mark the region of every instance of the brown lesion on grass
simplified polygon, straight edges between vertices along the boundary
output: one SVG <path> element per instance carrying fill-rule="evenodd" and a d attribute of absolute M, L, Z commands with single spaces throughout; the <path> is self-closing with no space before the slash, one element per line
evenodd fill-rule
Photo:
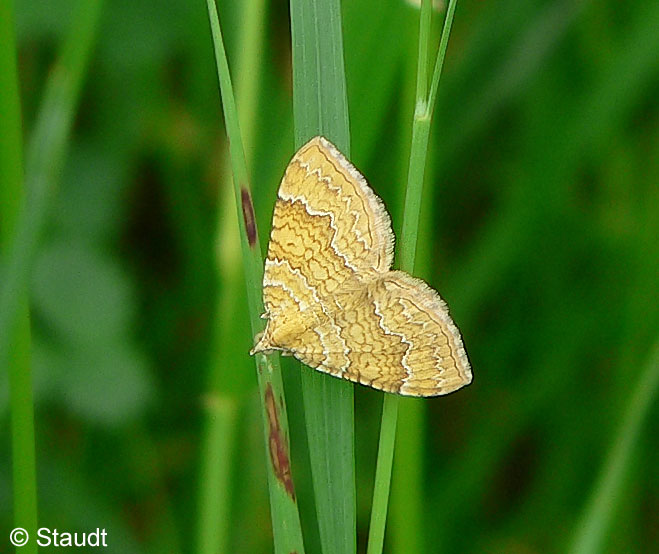
<path fill-rule="evenodd" d="M 288 444 L 284 436 L 280 425 L 279 416 L 279 411 L 273 391 L 272 386 L 268 383 L 265 393 L 265 406 L 269 430 L 269 453 L 275 475 L 278 480 L 283 484 L 286 491 L 293 501 L 296 499 L 292 477 Z"/>
<path fill-rule="evenodd" d="M 244 185 L 241 189 L 241 198 L 242 212 L 249 246 L 252 248 L 256 244 L 257 236 L 256 222 L 253 204 L 249 190 Z"/>

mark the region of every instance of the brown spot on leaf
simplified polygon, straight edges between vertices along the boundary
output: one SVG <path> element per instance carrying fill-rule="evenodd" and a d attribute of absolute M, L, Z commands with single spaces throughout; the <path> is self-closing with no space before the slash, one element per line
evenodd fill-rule
<path fill-rule="evenodd" d="M 280 427 L 279 416 L 279 412 L 272 388 L 268 383 L 265 393 L 265 406 L 269 429 L 269 452 L 275 475 L 280 482 L 284 485 L 285 489 L 291 498 L 295 501 L 295 494 L 291 471 L 289 452 L 288 445 Z"/>
<path fill-rule="evenodd" d="M 242 210 L 249 247 L 253 247 L 256 244 L 257 234 L 255 217 L 253 205 L 250 193 L 248 189 L 244 187 L 241 187 L 241 198 Z"/>

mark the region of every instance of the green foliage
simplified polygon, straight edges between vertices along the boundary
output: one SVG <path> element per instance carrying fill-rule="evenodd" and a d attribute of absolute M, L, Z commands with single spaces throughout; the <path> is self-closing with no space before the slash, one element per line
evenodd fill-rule
<path fill-rule="evenodd" d="M 656 356 L 659 316 L 656 294 L 659 223 L 658 3 L 648 0 L 633 3 L 495 0 L 487 3 L 459 0 L 430 129 L 414 271 L 439 289 L 462 331 L 474 372 L 474 384 L 455 394 L 401 408 L 400 427 L 414 430 L 398 439 L 384 552 L 565 552 L 650 552 L 657 541 L 652 519 L 657 507 Z M 160 7 L 138 0 L 107 3 L 95 27 L 95 46 L 79 77 L 72 76 L 72 131 L 58 148 L 64 167 L 41 156 L 31 162 L 56 183 L 35 233 L 34 251 L 23 251 L 18 284 L 29 292 L 32 340 L 21 343 L 33 366 L 40 525 L 76 531 L 107 527 L 111 552 L 192 552 L 218 517 L 223 519 L 225 552 L 273 552 L 263 431 L 254 362 L 247 355 L 252 339 L 232 195 L 222 185 L 230 173 L 208 15 L 204 4 L 176 1 Z M 350 136 L 339 140 L 391 211 L 395 230 L 400 231 L 415 108 L 419 11 L 404 1 L 346 0 L 341 5 Z M 261 241 L 266 242 L 278 182 L 300 136 L 293 123 L 292 52 L 287 3 L 263 4 L 262 25 L 242 31 L 242 3 L 218 0 Z M 54 65 L 70 32 L 77 2 L 59 0 L 48 5 L 14 0 L 24 143 L 34 144 Z M 306 552 L 319 552 L 318 528 L 300 388 L 306 368 L 282 363 L 295 483 Z M 354 422 L 357 552 L 365 551 L 372 499 L 382 395 L 356 385 Z M 14 527 L 8 372 L 0 370 L 0 531 Z M 434 14 L 428 34 L 430 68 L 441 31 L 441 14 Z M 203 521 L 200 489 L 211 496 Z M 6 284 L 6 256 L 0 263 L 0 287 Z"/>

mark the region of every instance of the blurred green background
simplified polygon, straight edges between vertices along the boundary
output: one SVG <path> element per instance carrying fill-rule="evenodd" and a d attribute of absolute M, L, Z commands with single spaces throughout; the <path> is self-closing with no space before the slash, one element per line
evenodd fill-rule
<path fill-rule="evenodd" d="M 576 0 L 459 0 L 433 124 L 416 273 L 440 290 L 462 332 L 474 371 L 474 384 L 449 397 L 424 401 L 423 552 L 564 552 L 574 533 L 659 334 L 659 32 L 659 3 L 653 0 L 628 3 Z M 204 2 L 117 0 L 103 5 L 62 172 L 30 278 L 40 525 L 71 530 L 107 528 L 111 552 L 191 552 L 197 534 L 201 438 L 211 366 L 221 363 L 223 398 L 238 407 L 229 519 L 230 552 L 263 553 L 272 549 L 262 433 L 244 289 L 232 204 L 226 204 L 230 173 L 206 7 Z M 343 0 L 344 38 L 353 161 L 389 207 L 396 231 L 400 229 L 414 93 L 419 12 L 401 0 Z M 261 241 L 266 245 L 276 188 L 293 149 L 290 35 L 287 1 L 265 2 L 258 67 L 235 69 L 257 86 L 246 147 Z M 604 553 L 659 551 L 659 414 L 655 403 L 630 461 Z M 49 73 L 78 4 L 74 0 L 15 1 L 24 133 L 29 139 Z M 382 395 L 357 386 L 356 423 L 359 551 L 367 532 Z M 308 553 L 317 543 L 299 396 L 299 365 L 284 363 L 295 478 Z M 11 472 L 7 374 L 0 371 L 0 530 L 12 529 Z M 247 46 L 240 42 L 246 1 L 217 0 L 232 70 Z M 403 552 L 405 510 L 394 485 L 387 551 Z"/>

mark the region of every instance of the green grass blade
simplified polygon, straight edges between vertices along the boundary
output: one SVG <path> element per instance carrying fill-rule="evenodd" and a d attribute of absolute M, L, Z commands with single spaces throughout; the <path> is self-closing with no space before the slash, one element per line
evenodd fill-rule
<path fill-rule="evenodd" d="M 430 93 L 426 98 L 427 84 L 427 54 L 429 46 L 431 9 L 429 0 L 424 0 L 420 14 L 419 49 L 419 62 L 417 72 L 417 93 L 412 132 L 412 140 L 402 228 L 398 254 L 400 269 L 413 274 L 416 250 L 423 185 L 432 113 L 455 10 L 456 0 L 451 0 L 449 4 L 436 60 Z M 391 481 L 391 473 L 393 460 L 398 412 L 400 399 L 394 395 L 385 395 L 384 398 L 371 519 L 369 530 L 368 554 L 379 554 L 383 550 L 387 510 Z M 420 468 L 405 467 L 404 471 L 420 471 Z M 416 430 L 410 430 L 414 436 L 421 436 Z M 422 529 L 416 531 L 421 534 Z"/>
<path fill-rule="evenodd" d="M 14 526 L 26 529 L 30 536 L 34 538 L 37 528 L 37 497 L 33 395 L 30 353 L 30 335 L 29 314 L 25 293 L 22 293 L 17 306 L 17 320 L 14 328 L 9 330 L 7 365 L 9 373 L 12 446 L 13 496 Z M 3 115 L 0 119 L 0 254 L 4 254 L 14 232 L 16 221 L 24 201 L 21 116 L 14 32 L 13 2 L 9 0 L 0 0 L 0 36 L 5 37 L 0 43 L 0 111 Z M 37 553 L 37 545 L 33 540 L 19 550 L 31 554 Z"/>
<path fill-rule="evenodd" d="M 372 507 L 367 550 L 367 554 L 380 554 L 383 550 L 389 496 L 398 416 L 399 398 L 394 395 L 385 395 L 383 403 L 381 424 Z"/>
<path fill-rule="evenodd" d="M 201 450 L 201 465 L 199 523 L 197 541 L 197 551 L 201 554 L 221 554 L 227 551 L 230 519 L 229 506 L 231 496 L 230 473 L 235 453 L 237 410 L 236 402 L 232 398 L 211 390 L 205 406 L 207 420 Z"/>
<path fill-rule="evenodd" d="M 431 88 L 428 97 L 427 107 L 430 117 L 434 110 L 437 93 L 441 76 L 453 20 L 457 3 L 457 0 L 451 0 L 449 2 L 442 32 L 438 52 L 435 63 L 432 80 Z"/>
<path fill-rule="evenodd" d="M 634 449 L 641 433 L 643 424 L 648 415 L 659 390 L 659 342 L 657 342 L 651 354 L 649 361 L 639 379 L 621 423 L 621 427 L 612 442 L 611 448 L 596 484 L 591 498 L 586 507 L 577 528 L 573 544 L 569 552 L 573 554 L 594 554 L 601 551 L 616 509 L 622 498 L 621 492 Z"/>
<path fill-rule="evenodd" d="M 267 470 L 275 548 L 276 553 L 304 552 L 300 523 L 290 466 L 290 454 L 288 424 L 278 356 L 256 355 L 256 362 L 266 449 L 269 461 Z M 249 313 L 252 330 L 255 334 L 263 330 L 263 321 L 260 317 L 263 307 L 261 292 L 262 286 L 263 263 L 249 185 L 248 176 L 236 105 L 216 7 L 213 0 L 207 0 L 211 28 L 226 127 L 229 138 L 235 199 L 240 231 L 240 240 L 246 281 Z"/>
<path fill-rule="evenodd" d="M 426 522 L 427 477 L 424 472 L 425 466 L 424 461 L 427 457 L 425 437 L 428 404 L 426 400 L 406 397 L 399 400 L 398 427 L 395 440 L 396 457 L 392 475 L 391 492 L 391 513 L 388 520 L 389 544 L 392 551 L 396 552 L 425 553 L 428 533 L 424 526 Z"/>
<path fill-rule="evenodd" d="M 329 377 L 303 367 L 301 377 L 309 451 L 321 544 L 324 553 L 350 553 L 356 551 L 356 500 L 354 450 L 354 411 L 353 384 Z M 291 21 L 293 48 L 293 74 L 295 137 L 297 148 L 314 135 L 321 134 L 336 144 L 341 151 L 349 155 L 349 125 L 344 65 L 340 2 L 336 0 L 291 0 Z"/>
<path fill-rule="evenodd" d="M 291 27 L 293 46 L 293 70 L 295 139 L 297 148 L 314 135 L 320 134 L 331 140 L 345 155 L 350 153 L 350 141 L 347 98 L 343 52 L 340 1 L 330 0 L 323 2 L 319 0 L 291 0 Z"/>
<path fill-rule="evenodd" d="M 102 1 L 98 0 L 80 2 L 72 19 L 71 30 L 64 43 L 61 52 L 48 80 L 42 104 L 27 152 L 25 168 L 26 202 L 18 218 L 13 239 L 7 248 L 0 281 L 0 367 L 5 358 L 8 343 L 25 289 L 30 267 L 46 217 L 48 207 L 56 190 L 58 177 L 65 157 L 67 142 L 75 113 L 78 98 L 95 37 Z"/>
<path fill-rule="evenodd" d="M 232 375 L 237 361 L 234 355 L 235 329 L 226 322 L 236 320 L 243 308 L 239 291 L 243 278 L 240 266 L 240 237 L 235 213 L 231 175 L 227 172 L 223 175 L 218 212 L 216 260 L 218 279 L 220 283 L 213 337 L 212 360 L 210 365 L 204 428 L 201 451 L 199 485 L 199 508 L 197 547 L 199 554 L 222 554 L 228 551 L 231 536 L 230 521 L 230 507 L 234 489 L 231 482 L 231 472 L 237 444 L 236 437 L 244 381 L 237 381 Z M 242 3 L 240 12 L 241 24 L 238 42 L 241 46 L 239 59 L 236 65 L 236 94 L 241 99 L 239 115 L 245 145 L 253 144 L 259 81 L 253 74 L 260 75 L 260 58 L 262 50 L 263 26 L 266 12 L 264 0 Z M 231 167 L 227 152 L 227 158 L 221 166 Z"/>

